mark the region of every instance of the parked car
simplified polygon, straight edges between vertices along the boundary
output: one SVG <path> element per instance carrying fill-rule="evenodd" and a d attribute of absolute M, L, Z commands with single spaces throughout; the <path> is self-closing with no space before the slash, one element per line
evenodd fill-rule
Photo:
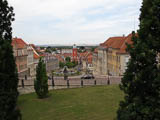
<path fill-rule="evenodd" d="M 87 74 L 89 75 L 85 75 L 80 78 L 82 79 L 94 79 L 95 77 L 91 74 Z"/>

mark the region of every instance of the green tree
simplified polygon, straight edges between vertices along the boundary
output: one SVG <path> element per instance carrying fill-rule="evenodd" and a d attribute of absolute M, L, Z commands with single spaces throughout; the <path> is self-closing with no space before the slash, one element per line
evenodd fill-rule
<path fill-rule="evenodd" d="M 66 57 L 65 60 L 67 62 L 71 62 L 71 58 L 70 57 Z"/>
<path fill-rule="evenodd" d="M 52 48 L 52 51 L 56 51 L 56 48 Z"/>
<path fill-rule="evenodd" d="M 37 67 L 36 74 L 36 79 L 34 83 L 34 87 L 37 94 L 39 98 L 44 98 L 48 97 L 48 79 L 46 71 L 46 66 L 44 62 L 44 59 L 43 61 L 41 57 L 40 59 Z"/>
<path fill-rule="evenodd" d="M 59 63 L 59 67 L 62 68 L 64 68 L 65 64 L 65 63 L 60 61 Z"/>
<path fill-rule="evenodd" d="M 18 90 L 17 92 L 18 82 L 18 76 L 15 61 L 13 54 L 13 49 L 11 45 L 12 39 L 12 29 L 11 25 L 13 20 L 14 22 L 14 16 L 13 9 L 14 8 L 9 6 L 7 1 L 5 0 L 1 0 L 0 3 L 0 120 L 19 120 L 21 115 L 20 116 L 20 112 L 17 106 Z"/>
<path fill-rule="evenodd" d="M 140 28 L 138 31 L 138 38 L 133 31 L 133 45 L 128 45 L 128 50 L 130 54 L 131 58 L 128 64 L 128 67 L 126 71 L 122 80 L 122 84 L 120 86 L 121 90 L 123 90 L 125 94 L 124 100 L 120 102 L 120 106 L 117 112 L 117 119 L 120 120 L 160 120 L 160 70 L 158 66 L 157 56 L 160 51 L 160 0 L 143 0 L 143 4 L 141 9 L 140 22 Z"/>
<path fill-rule="evenodd" d="M 69 68 L 73 68 L 74 67 L 74 63 L 70 62 L 67 62 L 65 65 Z"/>

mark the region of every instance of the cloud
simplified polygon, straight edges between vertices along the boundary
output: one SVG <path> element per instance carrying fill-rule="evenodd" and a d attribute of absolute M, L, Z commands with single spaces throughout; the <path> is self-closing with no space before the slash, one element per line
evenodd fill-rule
<path fill-rule="evenodd" d="M 113 0 L 115 1 L 107 0 L 30 0 L 32 1 L 24 0 L 8 0 L 10 5 L 14 7 L 15 16 L 16 20 L 13 24 L 13 35 L 19 37 L 23 38 L 25 40 L 29 43 L 42 44 L 68 44 L 79 43 L 98 44 L 102 42 L 112 35 L 118 35 L 127 34 L 134 29 L 134 18 L 135 20 L 136 29 L 138 29 L 138 23 L 139 25 L 138 19 L 140 12 L 139 10 L 141 5 L 142 0 Z"/>

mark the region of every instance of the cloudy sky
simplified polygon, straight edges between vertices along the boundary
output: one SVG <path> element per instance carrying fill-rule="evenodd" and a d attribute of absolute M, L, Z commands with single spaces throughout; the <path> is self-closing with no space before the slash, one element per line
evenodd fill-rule
<path fill-rule="evenodd" d="M 16 14 L 15 19 L 16 19 L 13 24 L 13 35 L 21 38 L 28 43 L 33 43 L 38 45 L 47 44 L 71 44 L 69 45 L 76 44 L 98 44 L 105 41 L 108 37 L 115 36 L 120 36 L 124 34 L 126 35 L 135 29 L 136 30 L 138 29 L 139 21 L 138 19 L 140 14 L 140 8 L 143 0 L 8 0 L 9 4 L 13 6 L 15 14 Z"/>

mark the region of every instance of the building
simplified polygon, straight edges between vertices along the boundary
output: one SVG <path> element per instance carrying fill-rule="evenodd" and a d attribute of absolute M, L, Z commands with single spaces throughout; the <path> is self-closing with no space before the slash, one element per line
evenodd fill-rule
<path fill-rule="evenodd" d="M 123 75 L 127 68 L 127 64 L 130 58 L 130 56 L 128 52 L 126 50 L 127 46 L 126 43 L 129 44 L 133 44 L 132 39 L 132 34 L 130 34 L 126 37 L 125 41 L 122 46 L 121 45 L 120 51 L 117 52 L 117 57 L 118 55 L 120 62 L 119 60 L 120 64 L 119 69 L 119 74 L 122 75 Z"/>
<path fill-rule="evenodd" d="M 54 55 L 50 54 L 45 54 L 45 59 L 44 57 L 46 65 L 46 69 L 47 73 L 50 73 L 55 70 L 59 69 L 59 61 L 58 60 Z"/>
<path fill-rule="evenodd" d="M 77 51 L 77 47 L 74 43 L 72 55 L 72 61 L 77 61 L 78 59 L 77 53 L 78 55 Z"/>
<path fill-rule="evenodd" d="M 97 73 L 101 75 L 111 75 L 116 76 L 123 75 L 127 67 L 127 64 L 129 60 L 130 56 L 128 52 L 126 50 L 126 43 L 128 44 L 132 44 L 132 34 L 129 34 L 126 38 L 125 36 L 115 37 L 111 37 L 103 43 L 97 48 L 97 54 L 94 53 L 93 58 L 93 67 L 94 73 Z"/>
<path fill-rule="evenodd" d="M 34 58 L 33 56 L 34 60 L 33 58 L 34 64 L 34 70 L 33 74 L 36 75 L 36 71 L 39 61 L 39 60 L 41 56 L 37 53 L 35 49 L 33 49 Z"/>
<path fill-rule="evenodd" d="M 93 73 L 93 66 L 92 62 L 93 56 L 91 52 L 86 56 L 86 63 L 87 69 L 91 72 L 89 73 Z"/>
<path fill-rule="evenodd" d="M 98 48 L 96 48 L 93 53 L 92 63 L 93 65 L 93 74 L 97 74 L 98 73 L 97 68 L 98 54 Z"/>
<path fill-rule="evenodd" d="M 28 76 L 32 76 L 31 77 L 35 76 L 35 72 L 34 59 L 34 51 L 32 46 L 30 45 L 28 45 L 27 48 L 28 55 L 27 58 L 27 64 L 28 72 Z"/>
<path fill-rule="evenodd" d="M 16 62 L 18 73 L 19 78 L 22 79 L 26 78 L 27 74 L 28 76 L 27 60 L 28 53 L 27 50 L 27 44 L 20 38 L 13 38 L 12 43 L 14 54 L 14 55 Z"/>
<path fill-rule="evenodd" d="M 64 53 L 71 54 L 72 54 L 73 50 L 71 49 L 61 49 L 61 54 L 66 54 Z"/>
<path fill-rule="evenodd" d="M 80 58 L 79 63 L 82 63 L 82 66 L 83 70 L 87 70 L 91 72 L 92 74 L 93 72 L 93 63 L 92 65 L 93 56 L 92 52 L 86 52 L 88 51 L 81 53 L 79 55 L 79 60 Z"/>
<path fill-rule="evenodd" d="M 106 46 L 101 45 L 98 47 L 97 54 L 98 52 L 97 57 L 97 70 L 96 70 L 98 74 L 105 75 L 107 74 L 107 55 Z"/>
<path fill-rule="evenodd" d="M 106 43 L 107 53 L 107 62 L 108 74 L 116 76 L 120 75 L 120 56 L 117 55 L 117 54 L 120 50 L 121 46 L 125 43 L 125 39 L 127 39 L 123 36 L 124 37 L 113 37 L 109 39 Z"/>

